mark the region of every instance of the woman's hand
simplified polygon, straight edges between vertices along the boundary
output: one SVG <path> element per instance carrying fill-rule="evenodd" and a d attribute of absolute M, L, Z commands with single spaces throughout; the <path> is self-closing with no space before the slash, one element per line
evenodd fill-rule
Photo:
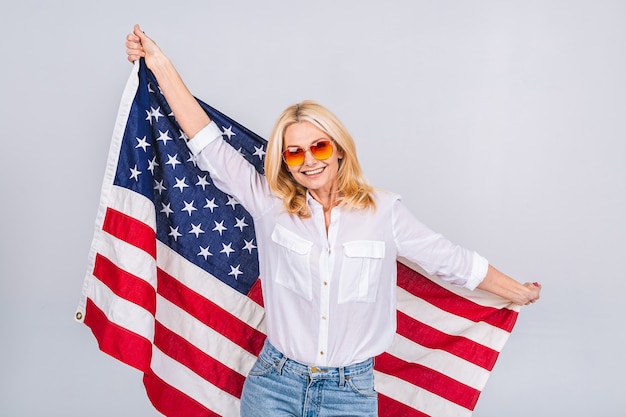
<path fill-rule="evenodd" d="M 536 302 L 540 297 L 541 286 L 539 283 L 535 282 L 533 283 L 526 283 L 522 284 L 529 290 L 528 296 L 528 300 L 525 304 L 525 305 Z"/>
<path fill-rule="evenodd" d="M 153 40 L 146 35 L 140 28 L 138 24 L 134 24 L 133 33 L 129 33 L 126 38 L 126 48 L 127 58 L 131 63 L 143 57 L 145 58 L 147 67 L 151 69 L 151 65 L 154 60 L 164 56 L 163 53 Z"/>
<path fill-rule="evenodd" d="M 171 62 L 163 53 L 153 40 L 148 37 L 136 23 L 132 32 L 126 36 L 126 48 L 127 58 L 131 63 L 143 57 L 147 66 L 152 72 L 156 78 L 160 88 L 177 120 L 182 129 L 189 138 L 193 138 L 196 134 L 211 122 L 209 117 L 186 87 L 183 81 Z"/>
<path fill-rule="evenodd" d="M 540 297 L 541 285 L 538 283 L 526 283 L 522 284 L 489 265 L 487 274 L 481 283 L 476 287 L 478 288 L 493 293 L 511 301 L 512 302 L 519 305 L 526 305 L 536 302 Z"/>

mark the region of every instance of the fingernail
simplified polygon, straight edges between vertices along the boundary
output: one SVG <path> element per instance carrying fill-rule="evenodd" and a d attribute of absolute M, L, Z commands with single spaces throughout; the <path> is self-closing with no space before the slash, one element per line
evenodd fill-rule
<path fill-rule="evenodd" d="M 539 287 L 539 283 L 537 282 L 533 282 L 533 285 L 537 287 Z"/>

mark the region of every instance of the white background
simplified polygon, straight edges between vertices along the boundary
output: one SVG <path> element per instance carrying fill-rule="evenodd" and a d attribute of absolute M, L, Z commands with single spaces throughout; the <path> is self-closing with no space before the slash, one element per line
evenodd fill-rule
<path fill-rule="evenodd" d="M 83 281 L 109 143 L 120 97 L 132 65 L 125 61 L 124 38 L 136 21 L 171 57 L 194 94 L 267 138 L 278 113 L 287 105 L 310 97 L 323 103 L 339 116 L 356 139 L 362 166 L 373 185 L 402 193 L 407 204 L 424 223 L 462 245 L 477 250 L 502 270 L 521 281 L 540 281 L 544 286 L 542 301 L 524 309 L 476 408 L 475 417 L 626 416 L 626 364 L 624 359 L 626 318 L 624 258 L 626 254 L 626 15 L 625 1 L 498 1 L 445 0 L 441 1 L 169 1 L 132 2 L 127 0 L 38 2 L 23 0 L 3 4 L 0 14 L 0 124 L 2 143 L 0 162 L 0 415 L 5 416 L 156 416 L 143 391 L 140 373 L 100 352 L 88 328 L 72 321 Z"/>

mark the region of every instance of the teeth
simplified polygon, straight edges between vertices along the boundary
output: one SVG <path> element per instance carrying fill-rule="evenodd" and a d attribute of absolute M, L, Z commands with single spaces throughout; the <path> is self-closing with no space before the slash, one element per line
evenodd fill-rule
<path fill-rule="evenodd" d="M 305 175 L 314 175 L 318 174 L 322 172 L 324 168 L 323 167 L 316 170 L 304 172 Z"/>

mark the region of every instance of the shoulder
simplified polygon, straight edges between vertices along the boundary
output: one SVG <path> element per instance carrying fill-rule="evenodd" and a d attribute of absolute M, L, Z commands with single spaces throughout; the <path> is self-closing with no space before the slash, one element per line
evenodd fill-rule
<path fill-rule="evenodd" d="M 376 189 L 372 194 L 373 198 L 376 203 L 377 207 L 393 206 L 396 202 L 401 200 L 403 198 L 399 194 L 384 190 Z"/>

